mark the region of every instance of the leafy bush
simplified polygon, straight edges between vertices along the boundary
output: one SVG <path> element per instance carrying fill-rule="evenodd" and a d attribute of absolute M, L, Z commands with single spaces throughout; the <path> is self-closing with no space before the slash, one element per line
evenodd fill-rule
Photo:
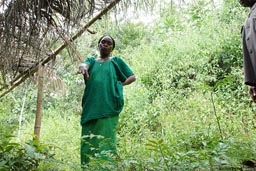
<path fill-rule="evenodd" d="M 228 76 L 232 73 L 232 69 L 237 68 L 242 68 L 243 66 L 242 59 L 241 42 L 239 35 L 238 34 L 236 35 L 230 36 L 226 39 L 224 39 L 225 43 L 219 48 L 221 49 L 214 52 L 213 52 L 208 61 L 205 65 L 206 73 L 210 76 L 211 80 L 206 80 L 207 84 L 211 86 L 214 86 L 216 82 L 223 79 Z"/>
<path fill-rule="evenodd" d="M 15 128 L 16 127 L 11 127 L 6 124 L 1 123 L 0 128 L 1 132 L 0 133 L 1 137 L 0 142 L 0 170 L 6 171 L 10 170 L 17 171 L 32 170 L 30 171 L 36 170 L 39 165 L 40 162 L 47 159 L 52 158 L 53 158 L 54 154 L 54 151 L 53 146 L 46 145 L 38 142 L 39 141 L 33 140 L 34 141 L 29 141 L 23 146 L 20 144 L 10 141 L 14 137 L 13 132 Z"/>

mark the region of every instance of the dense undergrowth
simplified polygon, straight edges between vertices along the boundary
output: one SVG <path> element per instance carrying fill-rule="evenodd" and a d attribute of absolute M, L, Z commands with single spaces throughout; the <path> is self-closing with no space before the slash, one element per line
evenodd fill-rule
<path fill-rule="evenodd" d="M 118 160 L 110 163 L 93 159 L 87 170 L 122 170 L 126 171 L 159 170 L 247 170 L 246 161 L 253 161 L 256 157 L 255 138 L 255 104 L 252 103 L 248 94 L 248 89 L 243 82 L 243 67 L 240 30 L 248 11 L 241 7 L 236 0 L 225 0 L 220 7 L 215 7 L 202 0 L 187 7 L 168 6 L 162 11 L 161 18 L 155 21 L 149 26 L 139 23 L 122 23 L 118 26 L 109 24 L 108 28 L 102 28 L 100 23 L 94 27 L 100 30 L 96 35 L 84 36 L 76 42 L 79 50 L 85 57 L 90 53 L 95 53 L 95 43 L 101 35 L 107 33 L 116 38 L 117 46 L 114 53 L 125 59 L 134 71 L 138 79 L 135 84 L 125 87 L 125 107 L 120 116 L 120 123 L 118 127 Z M 62 81 L 61 85 L 54 85 L 58 88 L 45 88 L 43 117 L 41 132 L 41 141 L 46 153 L 39 151 L 41 157 L 37 160 L 32 157 L 32 159 L 38 161 L 34 167 L 38 170 L 52 170 L 57 171 L 68 170 L 80 170 L 79 160 L 80 127 L 79 123 L 81 99 L 84 86 L 81 78 L 75 75 L 77 64 L 69 60 L 66 51 L 58 61 L 58 67 L 55 71 Z M 34 85 L 27 82 L 25 87 L 21 87 L 0 101 L 1 123 L 8 123 L 1 127 L 2 137 L 0 143 L 0 170 L 10 165 L 2 155 L 15 156 L 18 161 L 17 154 L 8 149 L 20 150 L 32 139 L 36 100 L 36 90 Z M 31 156 L 26 155 L 25 163 L 31 160 Z M 19 123 L 20 114 L 23 113 L 21 121 Z M 20 126 L 16 129 L 10 129 L 14 126 Z M 36 145 L 30 144 L 31 149 Z M 9 130 L 7 135 L 5 130 Z M 11 138 L 8 137 L 11 132 Z"/>

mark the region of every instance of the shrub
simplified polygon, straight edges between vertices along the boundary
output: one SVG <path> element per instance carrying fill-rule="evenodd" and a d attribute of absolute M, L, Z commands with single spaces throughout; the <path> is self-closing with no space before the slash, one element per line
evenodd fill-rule
<path fill-rule="evenodd" d="M 23 145 L 16 143 L 11 140 L 14 137 L 13 132 L 15 128 L 14 126 L 8 126 L 7 124 L 3 124 L 3 122 L 1 122 L 0 128 L 1 132 L 0 133 L 1 137 L 0 142 L 0 170 L 6 171 L 10 170 L 19 171 L 29 170 L 31 171 L 36 170 L 36 169 L 41 161 L 51 158 L 53 158 L 54 154 L 53 146 L 51 146 L 44 144 L 38 142 L 37 140 L 33 140 L 29 141 Z"/>

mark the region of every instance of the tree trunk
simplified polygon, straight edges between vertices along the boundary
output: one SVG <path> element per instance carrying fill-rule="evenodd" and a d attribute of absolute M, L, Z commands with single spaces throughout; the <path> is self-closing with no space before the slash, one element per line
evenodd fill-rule
<path fill-rule="evenodd" d="M 35 122 L 34 131 L 34 140 L 38 140 L 39 142 L 40 136 L 41 122 L 42 114 L 43 98 L 43 87 L 44 75 L 43 71 L 44 69 L 42 65 L 40 64 L 39 63 L 38 74 L 38 85 L 37 102 L 37 106 Z"/>

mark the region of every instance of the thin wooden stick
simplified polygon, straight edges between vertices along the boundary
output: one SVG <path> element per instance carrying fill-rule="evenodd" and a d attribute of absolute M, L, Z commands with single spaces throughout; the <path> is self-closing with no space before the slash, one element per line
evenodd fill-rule
<path fill-rule="evenodd" d="M 22 124 L 23 114 L 25 106 L 26 96 L 26 94 L 27 90 L 25 90 L 24 96 L 22 102 L 22 106 L 21 111 L 19 117 L 19 126 L 18 133 L 18 137 L 21 138 L 21 134 Z"/>
<path fill-rule="evenodd" d="M 65 43 L 58 48 L 46 58 L 37 63 L 36 65 L 28 69 L 23 73 L 19 75 L 15 78 L 8 84 L 1 88 L 0 90 L 7 89 L 5 92 L 0 95 L 0 99 L 11 91 L 16 87 L 18 86 L 23 82 L 29 77 L 33 74 L 38 71 L 38 66 L 41 62 L 42 65 L 44 65 L 56 57 L 62 50 L 68 46 L 68 43 L 65 42 Z M 98 14 L 87 23 L 82 29 L 78 31 L 78 33 L 73 36 L 68 42 L 73 42 L 75 40 L 79 37 L 95 22 L 104 15 L 118 3 L 122 0 L 113 0 L 111 3 Z"/>
<path fill-rule="evenodd" d="M 220 124 L 220 120 L 218 116 L 217 115 L 217 114 L 214 102 L 213 97 L 213 92 L 211 92 L 211 99 L 214 111 L 214 115 L 215 115 L 219 130 L 222 141 L 223 139 L 223 134 Z"/>

